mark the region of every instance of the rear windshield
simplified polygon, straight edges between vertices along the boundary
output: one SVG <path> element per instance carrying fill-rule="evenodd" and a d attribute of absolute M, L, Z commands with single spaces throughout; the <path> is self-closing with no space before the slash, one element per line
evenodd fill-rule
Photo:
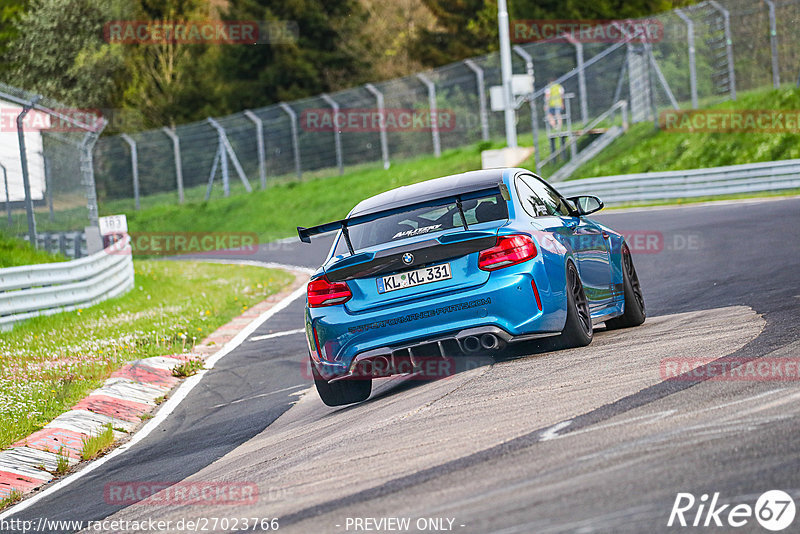
<path fill-rule="evenodd" d="M 394 242 L 410 237 L 462 227 L 462 222 L 457 207 L 455 203 L 446 205 L 420 208 L 416 210 L 393 215 L 350 227 L 349 231 L 354 250 L 359 250 L 381 244 Z M 476 199 L 462 201 L 462 207 L 468 225 L 507 219 L 508 215 L 507 206 L 500 193 Z M 334 255 L 342 255 L 348 252 L 345 240 L 340 235 Z"/>

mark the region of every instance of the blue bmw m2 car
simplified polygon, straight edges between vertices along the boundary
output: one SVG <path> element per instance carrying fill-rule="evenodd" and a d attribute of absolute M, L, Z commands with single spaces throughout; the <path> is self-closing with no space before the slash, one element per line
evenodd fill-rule
<path fill-rule="evenodd" d="M 394 189 L 362 201 L 342 220 L 310 228 L 297 228 L 301 240 L 308 243 L 313 235 L 338 232 L 326 261 L 308 283 L 305 322 L 313 375 L 322 401 L 331 406 L 360 402 L 370 396 L 372 378 L 414 371 L 421 360 L 498 351 L 509 344 L 553 335 L 556 347 L 579 347 L 591 343 L 594 325 L 604 322 L 607 328 L 633 327 L 645 321 L 645 305 L 630 250 L 620 234 L 586 216 L 604 207 L 593 195 L 565 198 L 535 173 L 519 168 L 467 172 Z"/>

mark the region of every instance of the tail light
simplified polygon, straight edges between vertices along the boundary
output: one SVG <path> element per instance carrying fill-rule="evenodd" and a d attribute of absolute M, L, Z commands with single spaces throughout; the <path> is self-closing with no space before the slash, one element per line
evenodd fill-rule
<path fill-rule="evenodd" d="M 308 284 L 307 291 L 308 303 L 309 307 L 314 308 L 341 304 L 349 300 L 353 296 L 346 282 L 330 282 L 325 275 L 312 281 Z"/>
<path fill-rule="evenodd" d="M 531 237 L 526 235 L 511 235 L 499 237 L 495 246 L 491 248 L 481 251 L 479 257 L 479 268 L 486 271 L 491 271 L 524 262 L 537 256 L 537 249 L 535 244 Z"/>

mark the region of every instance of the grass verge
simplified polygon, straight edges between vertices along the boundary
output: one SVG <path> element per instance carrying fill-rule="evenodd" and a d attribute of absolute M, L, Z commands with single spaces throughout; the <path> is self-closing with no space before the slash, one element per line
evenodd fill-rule
<path fill-rule="evenodd" d="M 126 363 L 141 358 L 188 352 L 197 342 L 250 307 L 282 289 L 292 279 L 289 273 L 252 266 L 229 265 L 184 261 L 136 260 L 136 287 L 127 294 L 86 309 L 31 319 L 0 335 L 0 448 L 5 447 L 37 430 L 80 400 L 87 392 L 100 386 L 111 373 Z"/>
<path fill-rule="evenodd" d="M 16 489 L 12 489 L 9 495 L 0 499 L 0 511 L 14 504 L 22 499 L 23 495 L 22 491 Z"/>
<path fill-rule="evenodd" d="M 109 423 L 103 430 L 96 435 L 83 438 L 83 445 L 81 453 L 82 460 L 90 460 L 100 455 L 110 447 L 114 441 L 113 427 Z"/>
<path fill-rule="evenodd" d="M 589 162 L 580 167 L 569 179 L 575 179 L 623 174 L 692 169 L 800 158 L 800 133 L 754 133 L 748 132 L 730 133 L 670 132 L 657 130 L 651 122 L 635 124 L 627 132 Z M 708 108 L 720 110 L 800 110 L 800 88 L 787 87 L 779 89 L 757 90 L 740 93 L 736 102 L 728 101 Z"/>
<path fill-rule="evenodd" d="M 48 263 L 67 260 L 67 258 L 59 254 L 56 255 L 35 249 L 26 241 L 5 235 L 3 232 L 0 232 L 0 268 L 20 266 L 42 263 Z"/>

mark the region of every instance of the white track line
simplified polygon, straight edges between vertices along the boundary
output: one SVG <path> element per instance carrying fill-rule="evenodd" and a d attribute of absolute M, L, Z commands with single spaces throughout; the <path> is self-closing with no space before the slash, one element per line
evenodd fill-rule
<path fill-rule="evenodd" d="M 269 339 L 296 334 L 305 333 L 305 329 L 300 328 L 302 329 L 298 329 L 268 334 L 265 335 L 255 336 L 249 339 L 249 341 L 259 341 Z"/>
<path fill-rule="evenodd" d="M 61 480 L 34 496 L 23 501 L 0 514 L 0 521 L 22 511 L 48 496 L 78 480 L 90 473 L 110 460 L 123 453 L 145 438 L 163 422 L 178 406 L 181 402 L 202 379 L 205 374 L 221 359 L 244 342 L 254 331 L 270 318 L 287 307 L 295 300 L 307 293 L 305 284 L 263 313 L 223 346 L 221 350 L 216 353 L 205 361 L 205 369 L 186 379 L 168 399 L 154 417 L 147 422 L 130 440 L 116 448 L 112 452 L 98 460 L 87 464 L 85 468 Z M 297 271 L 308 271 L 304 268 L 287 266 L 286 268 Z M 247 264 L 265 266 L 265 262 L 241 262 Z"/>

